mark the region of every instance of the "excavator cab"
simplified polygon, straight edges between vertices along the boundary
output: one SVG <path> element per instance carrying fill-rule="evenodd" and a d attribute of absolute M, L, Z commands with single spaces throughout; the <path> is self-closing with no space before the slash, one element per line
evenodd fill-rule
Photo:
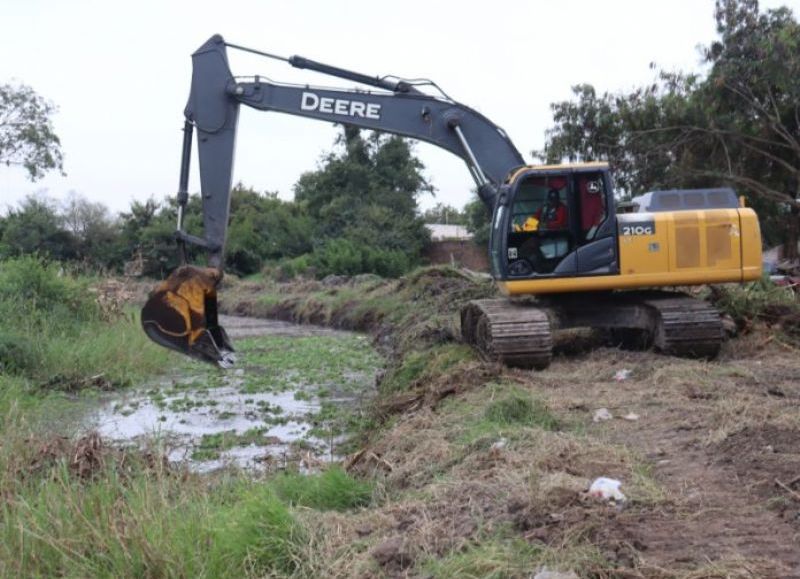
<path fill-rule="evenodd" d="M 582 165 L 526 168 L 519 171 L 510 180 L 509 194 L 505 204 L 497 204 L 493 221 L 491 248 L 493 272 L 497 279 L 528 279 L 617 273 L 615 230 L 613 223 L 613 198 L 607 164 L 584 164 Z"/>

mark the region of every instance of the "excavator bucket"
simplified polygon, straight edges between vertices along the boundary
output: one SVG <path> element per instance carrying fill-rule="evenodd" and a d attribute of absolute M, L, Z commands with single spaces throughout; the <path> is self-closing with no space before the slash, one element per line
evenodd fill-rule
<path fill-rule="evenodd" d="M 221 271 L 211 268 L 202 268 L 187 265 L 177 269 L 152 292 L 141 313 L 142 326 L 147 335 L 158 344 L 198 359 L 216 364 L 223 368 L 232 367 L 236 360 L 232 345 L 225 331 L 218 323 L 216 288 L 222 277 Z"/>

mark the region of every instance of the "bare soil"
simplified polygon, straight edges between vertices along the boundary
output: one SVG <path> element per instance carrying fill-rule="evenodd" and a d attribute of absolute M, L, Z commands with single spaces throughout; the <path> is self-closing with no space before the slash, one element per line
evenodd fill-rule
<path fill-rule="evenodd" d="M 800 366 L 796 354 L 774 346 L 745 353 L 740 342 L 727 345 L 721 361 L 709 363 L 667 358 L 648 353 L 595 352 L 586 358 L 563 359 L 555 364 L 555 372 L 573 372 L 575 377 L 599 376 L 600 380 L 557 380 L 552 395 L 576 409 L 606 407 L 619 417 L 631 411 L 640 415 L 639 421 L 614 420 L 609 424 L 592 424 L 588 431 L 604 440 L 628 448 L 643 458 L 667 499 L 656 505 L 633 505 L 609 518 L 601 535 L 607 547 L 618 550 L 623 545 L 633 546 L 638 556 L 637 570 L 647 576 L 689 573 L 705 562 L 721 564 L 726 570 L 719 576 L 800 577 L 800 414 L 795 402 L 800 396 Z M 608 382 L 607 360 L 619 359 L 613 366 L 633 369 L 632 378 L 620 383 Z M 744 340 L 757 341 L 756 335 Z"/>

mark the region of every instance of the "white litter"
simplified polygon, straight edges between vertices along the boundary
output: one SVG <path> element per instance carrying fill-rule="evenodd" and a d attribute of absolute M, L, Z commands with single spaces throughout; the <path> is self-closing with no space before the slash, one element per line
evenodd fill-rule
<path fill-rule="evenodd" d="M 498 452 L 504 449 L 507 445 L 507 439 L 503 438 L 500 438 L 500 439 L 493 443 L 490 448 L 491 451 Z"/>
<path fill-rule="evenodd" d="M 564 572 L 556 571 L 551 571 L 546 567 L 542 567 L 542 569 L 536 573 L 533 577 L 533 579 L 579 579 L 578 575 L 573 571 Z"/>
<path fill-rule="evenodd" d="M 593 417 L 593 421 L 594 423 L 610 420 L 614 418 L 610 411 L 606 408 L 600 408 L 595 411 Z"/>
<path fill-rule="evenodd" d="M 629 413 L 623 417 L 624 420 L 631 421 L 638 421 L 640 417 L 638 414 L 633 413 Z"/>
<path fill-rule="evenodd" d="M 624 381 L 631 376 L 632 371 L 628 369 L 621 369 L 616 372 L 614 376 L 614 380 L 618 382 Z"/>
<path fill-rule="evenodd" d="M 591 497 L 598 498 L 605 500 L 612 500 L 618 503 L 624 502 L 627 500 L 624 494 L 620 491 L 621 481 L 605 477 L 600 477 L 593 481 L 587 494 Z"/>

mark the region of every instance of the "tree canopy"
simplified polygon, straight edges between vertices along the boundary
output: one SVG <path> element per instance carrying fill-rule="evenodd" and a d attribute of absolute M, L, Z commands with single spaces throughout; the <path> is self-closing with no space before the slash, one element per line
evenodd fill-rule
<path fill-rule="evenodd" d="M 800 27 L 791 10 L 785 7 L 760 11 L 757 0 L 716 0 L 715 11 L 718 37 L 701 51 L 709 70 L 705 75 L 658 71 L 655 82 L 626 93 L 598 93 L 593 86 L 584 84 L 573 87 L 574 99 L 551 104 L 555 126 L 548 131 L 546 149 L 533 153 L 550 162 L 565 160 L 608 160 L 614 168 L 618 187 L 628 194 L 659 188 L 706 186 L 730 184 L 746 195 L 759 213 L 769 241 L 782 240 L 787 233 L 786 216 L 800 205 L 796 199 L 800 153 Z"/>
<path fill-rule="evenodd" d="M 338 149 L 325 156 L 317 170 L 303 174 L 295 185 L 295 201 L 302 205 L 312 222 L 314 253 L 320 257 L 335 252 L 347 253 L 352 264 L 346 268 L 348 273 L 370 272 L 397 276 L 418 260 L 421 252 L 430 237 L 422 219 L 417 213 L 417 196 L 433 189 L 423 174 L 424 167 L 403 138 L 372 132 L 365 138 L 358 129 L 345 125 L 342 136 L 337 140 Z M 317 264 L 324 269 L 330 260 Z"/>
<path fill-rule="evenodd" d="M 44 176 L 47 171 L 54 170 L 63 171 L 63 157 L 59 139 L 54 130 L 51 118 L 56 109 L 54 105 L 36 93 L 31 87 L 24 85 L 0 84 L 0 163 L 21 166 L 26 170 L 30 179 L 34 181 Z"/>

